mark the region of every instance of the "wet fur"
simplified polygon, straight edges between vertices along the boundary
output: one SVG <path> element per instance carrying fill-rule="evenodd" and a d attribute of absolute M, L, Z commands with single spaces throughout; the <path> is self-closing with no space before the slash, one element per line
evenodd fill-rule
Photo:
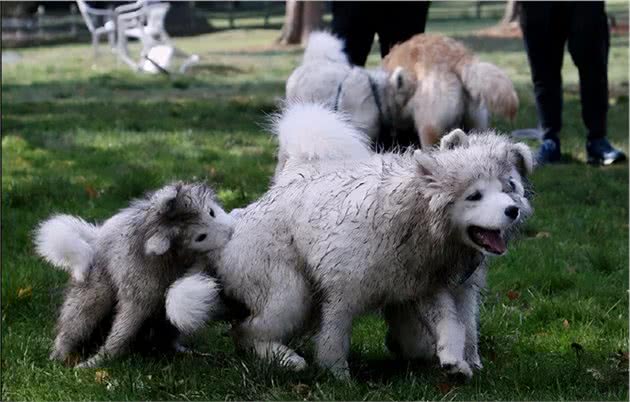
<path fill-rule="evenodd" d="M 176 183 L 165 187 L 131 204 L 97 228 L 97 236 L 93 239 L 72 239 L 70 230 L 62 232 L 67 238 L 66 244 L 79 240 L 88 242 L 92 250 L 86 276 L 81 280 L 71 278 L 58 321 L 57 333 L 51 358 L 65 362 L 101 329 L 105 328 L 107 336 L 96 354 L 78 366 L 83 367 L 96 366 L 106 359 L 117 357 L 126 351 L 141 332 L 162 332 L 166 329 L 174 334 L 166 320 L 164 309 L 165 293 L 170 284 L 187 272 L 204 270 L 214 265 L 220 251 L 230 238 L 232 231 L 232 219 L 219 206 L 211 189 L 203 184 Z M 50 231 L 44 230 L 55 222 L 56 216 L 40 225 L 36 234 L 37 243 L 44 244 L 50 241 Z M 106 324 L 113 314 L 111 327 Z M 215 216 L 209 216 L 210 208 Z M 54 247 L 43 248 L 48 251 Z"/>
<path fill-rule="evenodd" d="M 285 345 L 288 340 L 305 330 L 316 305 L 322 314 L 316 339 L 316 362 L 342 378 L 348 375 L 347 357 L 353 318 L 368 311 L 384 307 L 390 327 L 390 346 L 404 348 L 411 332 L 414 340 L 425 331 L 436 341 L 436 352 L 441 364 L 452 372 L 471 376 L 471 366 L 477 366 L 476 342 L 477 288 L 483 286 L 486 268 L 475 269 L 485 263 L 485 255 L 464 241 L 459 227 L 453 225 L 452 206 L 480 176 L 506 183 L 511 176 L 520 183 L 531 171 L 531 153 L 527 147 L 490 132 L 463 138 L 458 134 L 452 146 L 428 152 L 374 155 L 360 160 L 300 161 L 289 158 L 270 190 L 259 200 L 242 211 L 232 239 L 226 247 L 218 269 L 227 295 L 244 302 L 251 314 L 233 329 L 237 345 L 252 350 L 262 358 L 279 360 L 281 364 L 300 369 L 306 366 L 304 359 Z M 521 217 L 510 226 L 517 227 L 532 211 L 523 195 L 510 190 L 502 193 L 522 209 Z"/>

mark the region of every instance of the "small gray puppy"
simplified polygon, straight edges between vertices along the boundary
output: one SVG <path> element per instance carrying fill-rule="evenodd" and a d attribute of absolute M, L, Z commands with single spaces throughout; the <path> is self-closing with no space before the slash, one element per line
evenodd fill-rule
<path fill-rule="evenodd" d="M 41 223 L 36 231 L 35 242 L 37 253 L 53 265 L 70 272 L 72 277 L 58 321 L 58 330 L 51 359 L 65 361 L 87 340 L 109 315 L 114 314 L 113 323 L 105 341 L 96 354 L 76 367 L 94 367 L 106 359 L 121 355 L 131 344 L 145 323 L 164 312 L 165 292 L 172 283 L 189 272 L 203 270 L 213 263 L 232 235 L 234 221 L 217 203 L 214 192 L 203 183 L 174 183 L 166 186 L 132 203 L 99 226 L 90 224 L 79 218 L 67 215 L 57 215 Z"/>

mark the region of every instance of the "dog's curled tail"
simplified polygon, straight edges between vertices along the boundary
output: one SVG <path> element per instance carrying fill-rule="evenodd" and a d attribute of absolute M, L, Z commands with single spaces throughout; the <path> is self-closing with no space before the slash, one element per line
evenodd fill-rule
<path fill-rule="evenodd" d="M 333 111 L 322 105 L 314 103 L 301 103 L 297 102 L 289 105 L 282 114 L 274 122 L 274 132 L 278 135 L 279 145 L 279 159 L 282 165 L 292 158 L 308 161 L 315 160 L 334 160 L 361 159 L 369 157 L 372 153 L 367 136 L 349 123 L 343 114 Z"/>
<path fill-rule="evenodd" d="M 321 31 L 315 31 L 309 35 L 307 44 L 304 52 L 303 61 L 305 63 L 317 61 L 326 61 L 349 64 L 349 60 L 343 50 L 344 44 L 342 40 L 327 32 Z"/>
<path fill-rule="evenodd" d="M 94 252 L 93 244 L 98 235 L 98 227 L 89 223 L 78 217 L 67 215 L 56 215 L 39 224 L 36 230 L 34 241 L 36 252 L 47 261 L 53 265 L 70 273 L 75 280 L 83 281 L 87 274 Z"/>
<path fill-rule="evenodd" d="M 493 64 L 474 59 L 463 65 L 460 70 L 460 77 L 464 86 L 473 99 L 482 99 L 489 111 L 510 119 L 514 119 L 517 113 L 519 102 L 518 97 L 511 80 L 503 71 Z"/>
<path fill-rule="evenodd" d="M 224 308 L 220 296 L 220 291 L 219 286 L 215 279 L 201 273 L 196 273 L 184 277 L 174 282 L 167 291 L 165 304 L 167 317 L 172 324 L 184 333 L 190 334 L 201 328 L 206 322 L 216 318 L 223 312 Z"/>

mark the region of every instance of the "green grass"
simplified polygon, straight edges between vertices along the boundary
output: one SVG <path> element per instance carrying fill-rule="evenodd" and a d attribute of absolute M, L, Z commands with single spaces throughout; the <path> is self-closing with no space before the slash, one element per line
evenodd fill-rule
<path fill-rule="evenodd" d="M 211 325 L 194 343 L 209 357 L 172 355 L 151 356 L 132 354 L 107 365 L 108 378 L 98 381 L 93 370 L 73 370 L 47 360 L 66 276 L 35 258 L 29 236 L 36 223 L 55 212 L 76 213 L 90 220 L 104 220 L 141 193 L 175 179 L 208 180 L 216 189 L 227 210 L 245 205 L 265 192 L 274 167 L 275 140 L 263 129 L 267 114 L 274 111 L 289 72 L 299 63 L 301 49 L 272 47 L 277 30 L 235 30 L 176 40 L 180 48 L 201 54 L 203 62 L 190 76 L 172 79 L 134 74 L 103 53 L 103 63 L 93 68 L 89 45 L 69 45 L 19 50 L 20 62 L 2 66 L 2 400 L 40 400 L 377 399 L 628 400 L 628 166 L 597 168 L 584 165 L 584 129 L 581 121 L 576 68 L 565 58 L 564 164 L 539 169 L 533 176 L 535 215 L 508 255 L 493 262 L 481 318 L 481 353 L 486 367 L 468 384 L 451 384 L 436 368 L 393 361 L 383 346 L 385 328 L 381 319 L 371 315 L 355 322 L 351 354 L 352 382 L 340 383 L 313 367 L 302 373 L 291 373 L 236 353 L 223 325 Z M 514 80 L 523 105 L 515 122 L 493 121 L 493 125 L 504 131 L 536 124 L 529 70 L 521 41 L 513 39 L 479 39 L 470 32 L 492 20 L 456 21 L 430 20 L 427 30 L 451 33 L 476 50 L 481 58 L 499 64 Z M 628 39 L 614 36 L 610 59 L 611 105 L 609 115 L 610 139 L 628 152 Z M 369 63 L 379 63 L 375 48 Z M 304 351 L 311 361 L 311 347 L 307 344 Z"/>

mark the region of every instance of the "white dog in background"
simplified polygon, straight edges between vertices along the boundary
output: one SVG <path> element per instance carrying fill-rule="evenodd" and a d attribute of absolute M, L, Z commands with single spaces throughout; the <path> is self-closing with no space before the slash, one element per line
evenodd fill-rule
<path fill-rule="evenodd" d="M 406 106 L 416 89 L 416 79 L 402 68 L 395 69 L 390 73 L 382 69 L 371 70 L 351 65 L 343 51 L 343 42 L 338 38 L 326 32 L 315 32 L 310 34 L 301 65 L 293 71 L 286 84 L 286 96 L 289 102 L 299 101 L 320 103 L 335 111 L 340 111 L 348 115 L 350 124 L 364 132 L 373 143 L 377 141 L 380 131 L 413 125 L 412 114 L 406 115 Z"/>
<path fill-rule="evenodd" d="M 458 129 L 442 140 L 443 149 L 403 154 L 372 154 L 344 160 L 304 158 L 306 145 L 282 150 L 287 158 L 272 187 L 260 200 L 247 207 L 236 224 L 234 236 L 224 250 L 217 272 L 227 295 L 245 303 L 251 315 L 234 327 L 235 340 L 240 347 L 250 349 L 262 358 L 279 360 L 282 364 L 299 369 L 306 366 L 304 359 L 286 345 L 287 341 L 313 323 L 314 315 L 320 317 L 316 342 L 316 361 L 342 378 L 348 375 L 347 357 L 353 320 L 358 314 L 384 307 L 390 327 L 388 345 L 404 354 L 425 356 L 434 353 L 447 371 L 471 377 L 473 366 L 480 366 L 477 350 L 477 285 L 483 280 L 485 256 L 505 254 L 507 237 L 532 212 L 521 183 L 532 170 L 532 155 L 528 147 L 492 133 L 467 136 Z M 356 130 L 324 107 L 316 105 L 294 105 L 278 123 L 280 140 L 318 127 L 323 135 L 357 138 Z M 357 141 L 354 146 L 369 151 L 364 141 Z"/>

